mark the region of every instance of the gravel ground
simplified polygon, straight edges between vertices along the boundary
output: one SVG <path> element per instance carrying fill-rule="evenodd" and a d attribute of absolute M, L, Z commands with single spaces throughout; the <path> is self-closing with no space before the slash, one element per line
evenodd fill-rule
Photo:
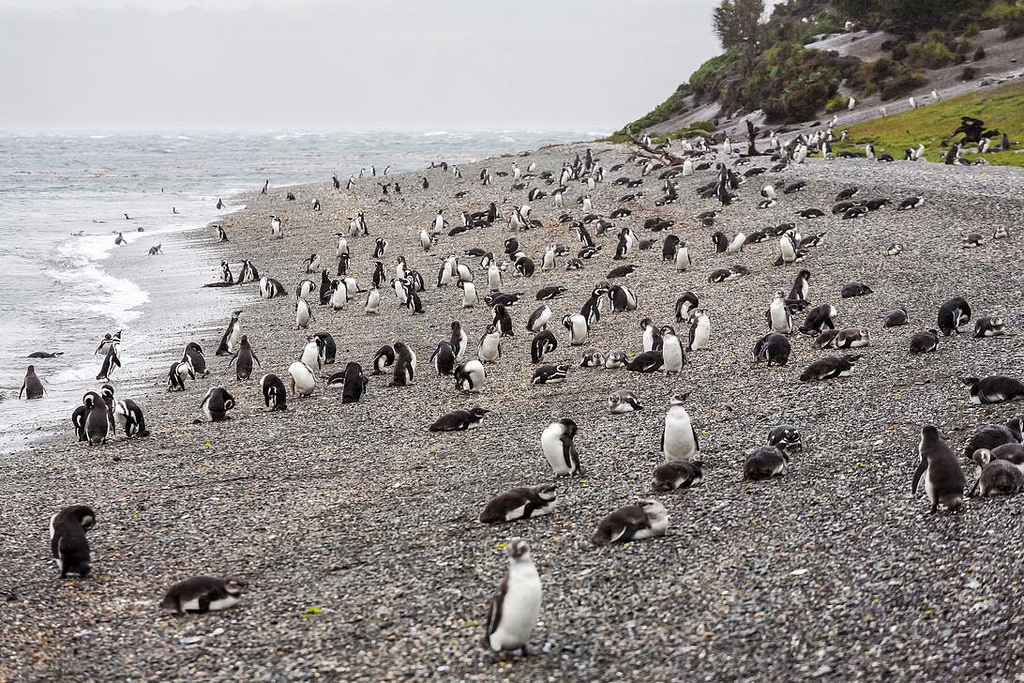
<path fill-rule="evenodd" d="M 640 201 L 620 204 L 616 177 L 642 178 L 628 147 L 590 144 L 604 168 L 624 163 L 593 191 L 595 213 L 629 205 L 634 214 L 613 222 L 649 239 L 642 221 L 654 214 L 676 221 L 671 231 L 688 241 L 695 265 L 682 274 L 661 259 L 660 245 L 630 255 L 640 310 L 602 316 L 587 345 L 641 351 L 641 317 L 671 324 L 675 299 L 687 289 L 697 293 L 712 322 L 711 348 L 693 353 L 680 376 L 579 368 L 580 354 L 557 321 L 580 306 L 613 266 L 614 230 L 596 239 L 605 249 L 579 272 L 538 272 L 532 279 L 506 277 L 505 291 L 525 293 L 512 312 L 516 327 L 478 396 L 461 393 L 427 361 L 456 319 L 470 334 L 470 357 L 491 315 L 485 306 L 462 310 L 460 290 L 434 288 L 440 259 L 476 245 L 501 253 L 510 209 L 533 187 L 551 190 L 538 177 L 511 191 L 511 174 L 482 186 L 480 168 L 511 173 L 512 157 L 465 165 L 462 180 L 438 168 L 392 178 L 403 190 L 385 197 L 369 178 L 349 191 L 321 183 L 250 197 L 246 210 L 223 221 L 232 241 L 216 245 L 211 229 L 193 233 L 185 244 L 216 280 L 220 259 L 250 259 L 293 291 L 309 253 L 318 251 L 333 271 L 335 234 L 363 209 L 371 236 L 351 239 L 352 271 L 364 286 L 371 279 L 373 238 L 387 236 L 389 275 L 399 253 L 427 279 L 423 315 L 410 315 L 385 289 L 379 316 L 365 316 L 360 298 L 338 313 L 316 305 L 310 330 L 295 330 L 293 296 L 262 301 L 254 284 L 236 288 L 215 319 L 168 343 L 168 366 L 189 338 L 204 344 L 213 374 L 190 383 L 184 393 L 139 395 L 153 435 L 90 448 L 75 443 L 69 424 L 52 426 L 53 442 L 8 456 L 1 479 L 8 518 L 0 551 L 0 589 L 7 598 L 0 621 L 0 680 L 472 680 L 953 680 L 1017 680 L 1022 651 L 1022 498 L 969 499 L 963 514 L 928 514 L 928 502 L 909 494 L 920 428 L 932 423 L 957 453 L 974 429 L 1024 411 L 1020 405 L 971 406 L 960 376 L 1006 374 L 1021 378 L 1021 238 L 1017 224 L 1024 204 L 1020 170 L 821 159 L 746 182 L 728 207 L 698 199 L 694 188 L 714 179 L 713 169 L 678 179 L 679 202 L 659 208 L 657 173 L 644 177 Z M 764 314 L 776 289 L 788 290 L 798 269 L 811 270 L 810 301 L 836 305 L 839 326 L 868 327 L 872 341 L 850 378 L 802 384 L 802 368 L 829 353 L 797 334 L 787 367 L 752 366 L 748 350 L 765 331 Z M 669 534 L 662 538 L 596 550 L 588 541 L 603 515 L 648 493 L 669 397 L 686 387 L 708 470 L 700 488 L 658 495 L 670 512 Z M 362 403 L 342 405 L 339 392 L 320 383 L 312 397 L 290 399 L 287 413 L 266 412 L 257 382 L 262 371 L 285 377 L 310 332 L 331 331 L 339 346 L 334 372 L 355 359 L 368 371 L 381 344 L 404 340 L 419 354 L 418 379 L 411 387 L 390 387 L 390 376 L 373 377 Z M 542 615 L 530 642 L 532 655 L 496 658 L 479 646 L 488 599 L 505 571 L 504 543 L 513 535 L 528 539 L 544 585 Z M 538 444 L 544 426 L 560 417 L 573 417 L 586 476 L 559 481 L 559 505 L 550 516 L 488 528 L 475 520 L 488 498 L 512 486 L 541 484 L 553 478 Z M 60 580 L 48 553 L 47 522 L 60 506 L 91 504 L 98 520 L 90 535 L 94 573 L 87 579 Z M 196 573 L 241 576 L 250 584 L 240 607 L 211 615 L 174 617 L 156 607 L 167 586 Z M 967 297 L 976 315 L 1002 314 L 1010 334 L 1001 338 L 950 337 L 932 354 L 909 356 L 911 334 L 934 326 L 938 305 L 956 295 Z M 564 385 L 532 387 L 527 322 L 537 289 L 555 283 L 569 291 L 551 303 L 559 347 L 548 360 L 572 365 Z M 740 255 L 713 254 L 711 232 L 747 232 L 789 221 L 824 238 L 803 263 L 775 268 L 776 240 L 748 246 Z M 800 426 L 805 445 L 782 478 L 756 483 L 742 481 L 743 459 L 782 421 Z M 242 291 L 242 323 L 263 366 L 241 383 L 213 349 Z M 858 220 L 842 220 L 828 212 L 837 191 L 855 183 L 862 197 L 924 195 L 925 204 L 912 212 L 884 208 Z M 441 207 L 449 221 L 496 201 L 505 219 L 420 250 L 418 235 Z M 578 246 L 549 197 L 531 203 L 543 227 L 515 235 L 538 264 L 546 244 Z M 440 413 L 477 404 L 492 410 L 477 431 L 434 434 L 426 428 Z M 216 384 L 226 386 L 239 402 L 228 423 L 197 422 L 201 397 Z M 756 209 L 762 184 L 805 179 L 809 187 L 766 210 Z M 585 145 L 541 149 L 516 161 L 556 172 Z M 608 415 L 604 397 L 616 388 L 635 389 L 647 407 L 637 414 Z M 1002 224 L 1012 237 L 964 250 L 961 232 L 991 233 Z M 735 264 L 752 273 L 732 283 L 708 284 L 710 271 Z M 882 330 L 883 313 L 906 305 L 910 325 Z M 585 185 L 571 184 L 564 210 L 579 218 Z M 875 293 L 841 300 L 841 286 L 856 279 Z M 270 237 L 270 213 L 284 216 L 284 239 Z M 721 208 L 713 228 L 700 226 L 698 212 Z M 487 286 L 477 259 L 467 259 L 482 295 Z M 809 221 L 794 213 L 818 206 L 828 215 Z M 883 253 L 891 241 L 905 245 L 899 257 Z"/>

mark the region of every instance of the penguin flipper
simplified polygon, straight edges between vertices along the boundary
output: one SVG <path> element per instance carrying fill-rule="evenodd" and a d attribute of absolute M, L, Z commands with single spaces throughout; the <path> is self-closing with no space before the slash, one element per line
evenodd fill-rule
<path fill-rule="evenodd" d="M 691 426 L 691 432 L 695 448 L 695 453 L 699 453 L 700 449 L 697 431 Z"/>
<path fill-rule="evenodd" d="M 609 542 L 612 543 L 625 543 L 631 541 L 637 532 L 642 526 L 628 521 L 617 535 L 613 535 Z"/>
<path fill-rule="evenodd" d="M 483 639 L 483 643 L 486 648 L 490 649 L 489 636 L 495 632 L 501 620 L 502 616 L 503 599 L 507 590 L 507 575 L 497 592 L 492 597 L 489 606 L 486 634 Z"/>
<path fill-rule="evenodd" d="M 912 494 L 916 494 L 920 478 L 926 471 L 928 467 L 928 462 L 926 457 L 922 456 L 921 462 L 916 470 L 912 480 Z"/>

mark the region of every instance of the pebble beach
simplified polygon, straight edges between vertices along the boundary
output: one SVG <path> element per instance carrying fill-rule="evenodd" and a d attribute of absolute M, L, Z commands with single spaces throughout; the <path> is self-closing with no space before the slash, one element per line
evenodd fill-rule
<path fill-rule="evenodd" d="M 0 547 L 0 681 L 183 681 L 392 680 L 514 681 L 953 680 L 1019 681 L 1024 639 L 1022 497 L 966 498 L 964 512 L 930 514 L 928 499 L 910 494 L 922 426 L 931 424 L 958 456 L 974 429 L 1024 412 L 1021 402 L 973 406 L 961 377 L 1003 375 L 1024 379 L 1020 217 L 1024 214 L 1024 174 L 1013 168 L 816 158 L 746 180 L 728 207 L 695 191 L 718 176 L 713 168 L 675 179 L 679 199 L 658 207 L 663 183 L 631 146 L 595 142 L 556 146 L 459 166 L 358 179 L 352 188 L 320 182 L 247 195 L 244 209 L 219 221 L 231 240 L 219 243 L 213 227 L 182 234 L 162 244 L 218 280 L 222 259 L 236 270 L 244 258 L 286 286 L 286 296 L 262 300 L 255 282 L 216 292 L 209 319 L 180 324 L 155 364 L 170 367 L 189 340 L 202 344 L 211 373 L 168 393 L 165 374 L 131 386 L 152 433 L 145 439 L 116 435 L 99 448 L 77 443 L 70 421 L 41 427 L 45 438 L 5 457 L 1 487 L 8 517 Z M 483 302 L 463 309 L 461 289 L 437 286 L 438 268 L 451 253 L 470 267 L 482 298 L 487 274 L 465 250 L 480 247 L 507 263 L 503 243 L 512 235 L 539 267 L 529 279 L 505 269 L 502 291 L 523 294 L 510 311 L 515 327 L 477 394 L 461 391 L 427 361 L 457 320 L 468 333 L 470 359 L 493 314 Z M 868 328 L 871 340 L 849 377 L 801 383 L 803 368 L 835 352 L 794 331 L 788 365 L 769 368 L 750 359 L 772 297 L 805 268 L 811 272 L 809 302 L 836 306 L 838 327 Z M 597 548 L 589 541 L 604 515 L 651 494 L 651 473 L 663 460 L 659 442 L 670 397 L 689 390 L 686 407 L 699 435 L 705 482 L 694 488 L 654 494 L 669 511 L 669 532 L 659 538 Z M 389 241 L 382 260 L 391 279 L 398 255 L 424 276 L 423 314 L 412 314 L 384 288 L 379 313 L 367 315 L 361 293 L 339 312 L 315 303 L 309 328 L 296 329 L 294 291 L 313 253 L 333 275 L 337 237 L 361 210 L 370 236 L 349 237 L 350 275 L 369 287 L 376 237 Z M 505 544 L 516 535 L 528 541 L 545 591 L 529 654 L 495 655 L 481 646 L 489 600 L 507 568 Z M 673 316 L 677 297 L 694 292 L 712 322 L 709 348 L 692 352 L 679 375 L 579 367 L 584 347 L 640 353 L 643 317 L 687 331 Z M 548 516 L 494 526 L 477 521 L 487 500 L 512 487 L 555 482 L 539 445 L 545 426 L 566 416 L 575 420 L 583 476 L 557 478 L 557 508 Z M 583 346 L 571 346 L 561 317 L 576 312 L 613 267 L 617 231 L 626 226 L 653 246 L 626 257 L 636 270 L 621 280 L 638 293 L 637 311 L 603 312 Z M 96 512 L 90 577 L 61 579 L 49 553 L 48 520 L 60 507 L 86 503 Z M 288 411 L 272 413 L 264 406 L 258 379 L 270 371 L 285 380 L 310 336 L 323 330 L 334 336 L 337 361 L 322 368 L 312 397 L 288 397 Z M 248 585 L 240 606 L 222 612 L 177 617 L 157 607 L 167 586 L 195 574 L 242 577 Z M 376 349 L 400 340 L 419 356 L 414 384 L 390 387 L 391 374 L 373 375 L 361 402 L 344 404 L 325 378 L 356 360 L 369 375 Z M 1003 316 L 1008 334 L 979 340 L 966 331 L 941 339 L 935 353 L 909 354 L 910 336 L 935 326 L 938 306 L 956 295 L 968 299 L 974 316 Z M 602 251 L 577 271 L 539 268 L 546 245 L 562 243 L 575 255 L 580 246 L 561 214 L 582 220 L 584 194 L 601 217 L 628 208 L 596 242 Z M 549 303 L 558 347 L 543 362 L 570 365 L 565 383 L 533 386 L 528 321 L 540 288 L 558 285 L 567 291 Z M 786 222 L 822 239 L 801 262 L 776 267 L 777 238 L 746 246 L 738 254 L 715 253 L 711 233 L 749 233 Z M 804 441 L 784 476 L 758 483 L 743 480 L 743 461 L 783 422 L 799 427 Z M 233 310 L 241 309 L 241 324 L 261 364 L 246 381 L 214 353 Z M 557 209 L 542 171 L 555 174 L 588 149 L 608 173 L 593 189 L 573 180 Z M 859 199 L 888 197 L 888 206 L 851 221 L 830 213 L 837 192 L 856 185 Z M 490 410 L 477 430 L 435 433 L 427 429 L 440 414 L 477 405 Z M 227 422 L 209 423 L 198 404 L 213 386 L 224 386 L 238 402 Z M 484 211 L 491 201 L 499 208 L 495 224 L 448 236 L 463 211 Z M 694 264 L 683 272 L 661 256 L 666 233 L 686 241 Z M 635 391 L 645 410 L 609 415 L 606 397 L 617 388 Z M 763 184 L 799 182 L 807 187 L 759 210 Z M 511 233 L 508 214 L 525 203 L 541 226 Z M 419 243 L 440 208 L 448 223 L 428 252 Z M 711 271 L 738 265 L 751 273 L 730 282 L 708 282 Z M 905 306 L 910 324 L 883 329 L 885 312 Z M 655 215 L 674 222 L 668 231 L 650 232 L 643 223 Z M 873 293 L 842 299 L 849 282 L 867 283 Z M 919 208 L 899 212 L 895 206 L 908 195 L 925 199 Z M 773 163 L 757 156 L 735 166 L 737 172 Z M 283 237 L 271 235 L 269 215 L 282 217 Z M 967 233 L 983 234 L 981 247 L 964 248 Z M 813 206 L 826 214 L 809 220 L 796 213 Z M 619 177 L 643 181 L 632 190 L 612 182 Z M 514 188 L 513 161 L 526 173 Z M 970 485 L 975 465 L 961 457 Z M 718 211 L 709 227 L 698 214 Z M 528 201 L 533 187 L 549 195 Z"/>

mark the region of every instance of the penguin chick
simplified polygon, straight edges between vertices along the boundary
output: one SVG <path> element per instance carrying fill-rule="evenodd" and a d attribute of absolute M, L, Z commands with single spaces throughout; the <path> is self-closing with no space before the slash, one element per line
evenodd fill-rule
<path fill-rule="evenodd" d="M 240 578 L 222 578 L 207 576 L 195 576 L 174 584 L 169 588 L 160 603 L 160 607 L 180 614 L 189 613 L 204 613 L 226 609 L 239 603 L 242 590 L 246 584 Z"/>
<path fill-rule="evenodd" d="M 519 649 L 524 656 L 528 655 L 528 642 L 539 616 L 542 599 L 542 586 L 539 575 L 531 557 L 528 544 L 518 537 L 513 537 L 508 544 L 508 568 L 504 578 L 490 602 L 485 635 L 482 640 L 482 646 L 494 652 Z"/>
<path fill-rule="evenodd" d="M 479 518 L 481 523 L 490 524 L 511 521 L 518 519 L 528 519 L 533 516 L 541 516 L 552 512 L 556 498 L 556 487 L 552 483 L 538 487 L 519 487 L 513 488 L 491 499 L 485 507 Z"/>
<path fill-rule="evenodd" d="M 749 456 L 744 465 L 744 478 L 752 481 L 769 479 L 775 476 L 788 474 L 788 457 L 781 451 L 773 445 L 766 445 L 759 448 Z"/>
<path fill-rule="evenodd" d="M 929 425 L 922 428 L 922 436 L 918 449 L 921 461 L 912 479 L 912 494 L 916 494 L 923 475 L 924 488 L 931 502 L 931 513 L 935 513 L 940 503 L 944 505 L 952 512 L 960 512 L 963 508 L 963 498 L 965 478 L 959 462 L 952 450 L 942 441 L 935 426 Z"/>
<path fill-rule="evenodd" d="M 681 488 L 688 488 L 696 486 L 702 482 L 705 463 L 699 460 L 674 460 L 662 464 L 655 469 L 651 486 L 653 491 L 658 492 L 675 490 Z"/>
<path fill-rule="evenodd" d="M 591 539 L 592 544 L 600 547 L 613 543 L 622 543 L 664 535 L 667 530 L 669 521 L 667 510 L 656 498 L 640 499 L 636 504 L 621 507 L 604 518 L 600 523 L 596 532 Z"/>

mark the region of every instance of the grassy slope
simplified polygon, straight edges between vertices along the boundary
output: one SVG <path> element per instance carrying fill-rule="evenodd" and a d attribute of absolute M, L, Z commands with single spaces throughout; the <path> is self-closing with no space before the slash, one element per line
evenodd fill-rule
<path fill-rule="evenodd" d="M 1024 137 L 1024 82 L 1012 82 L 980 90 L 889 116 L 849 126 L 846 142 L 836 146 L 836 151 L 861 149 L 868 141 L 874 144 L 876 153 L 887 152 L 897 158 L 902 158 L 904 149 L 916 147 L 920 142 L 925 145 L 927 159 L 934 161 L 948 148 L 952 133 L 960 124 L 960 116 L 971 116 L 983 121 L 987 129 L 997 129 L 1008 134 L 1015 150 L 1020 148 L 1020 142 Z M 984 155 L 991 165 L 1024 166 L 1024 154 L 1009 151 Z M 970 159 L 977 155 L 965 152 L 961 155 Z M 998 145 L 1001 137 L 993 138 L 993 143 Z"/>

